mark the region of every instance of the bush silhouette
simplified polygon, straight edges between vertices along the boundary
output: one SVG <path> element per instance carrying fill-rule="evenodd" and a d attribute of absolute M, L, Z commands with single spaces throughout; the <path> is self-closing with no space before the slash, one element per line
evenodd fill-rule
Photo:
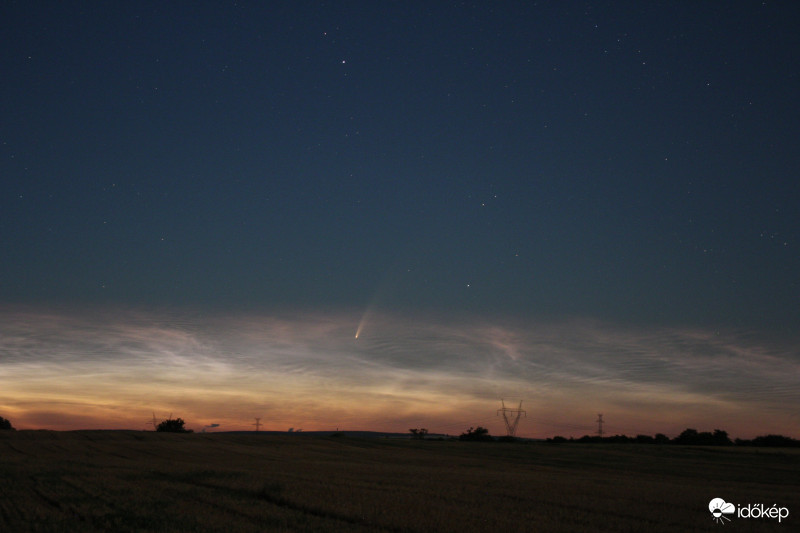
<path fill-rule="evenodd" d="M 178 418 L 176 419 L 168 419 L 163 421 L 157 426 L 156 431 L 161 432 L 191 433 L 193 430 L 183 428 L 185 423 L 183 419 Z"/>
<path fill-rule="evenodd" d="M 10 421 L 2 417 L 0 417 L 0 430 L 15 430 L 11 424 Z"/>

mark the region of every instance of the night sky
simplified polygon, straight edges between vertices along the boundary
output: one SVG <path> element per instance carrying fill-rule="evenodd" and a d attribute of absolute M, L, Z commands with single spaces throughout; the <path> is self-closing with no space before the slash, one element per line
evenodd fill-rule
<path fill-rule="evenodd" d="M 481 423 L 501 435 L 500 398 L 525 401 L 520 434 L 538 437 L 592 433 L 597 412 L 604 412 L 607 433 L 677 433 L 686 427 L 727 429 L 734 437 L 773 433 L 800 436 L 800 335 L 800 32 L 800 7 L 793 2 L 224 2 L 46 3 L 9 1 L 0 6 L 0 380 L 0 413 L 20 428 L 143 428 L 148 417 L 176 413 L 194 428 L 248 429 L 257 415 L 266 428 L 406 430 L 409 426 L 456 434 Z"/>

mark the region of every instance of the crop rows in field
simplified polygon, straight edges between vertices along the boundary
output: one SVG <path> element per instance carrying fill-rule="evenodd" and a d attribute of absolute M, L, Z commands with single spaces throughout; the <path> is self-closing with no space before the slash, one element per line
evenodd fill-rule
<path fill-rule="evenodd" d="M 780 502 L 800 512 L 800 453 L 796 450 L 722 449 L 643 445 L 568 445 L 444 442 L 317 437 L 300 435 L 217 434 L 172 435 L 147 432 L 20 432 L 0 435 L 0 530 L 17 531 L 451 531 L 707 531 L 711 518 L 706 505 L 713 496 L 742 501 Z M 738 522 L 737 531 L 786 531 L 785 526 L 760 521 Z"/>

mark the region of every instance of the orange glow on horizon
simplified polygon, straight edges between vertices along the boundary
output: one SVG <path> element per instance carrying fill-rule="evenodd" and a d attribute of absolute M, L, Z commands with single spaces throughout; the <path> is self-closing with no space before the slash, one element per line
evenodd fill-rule
<path fill-rule="evenodd" d="M 271 316 L 219 317 L 193 323 L 183 318 L 118 314 L 113 317 L 5 314 L 1 326 L 6 356 L 0 364 L 5 386 L 0 392 L 0 414 L 19 429 L 152 429 L 152 412 L 164 419 L 170 412 L 184 419 L 195 432 L 216 423 L 215 431 L 252 430 L 253 419 L 259 416 L 265 430 L 285 431 L 290 427 L 324 431 L 339 429 L 404 432 L 413 427 L 425 427 L 432 433 L 458 434 L 480 424 L 500 436 L 506 430 L 497 412 L 501 397 L 522 399 L 528 416 L 521 420 L 517 435 L 537 438 L 594 434 L 596 412 L 604 412 L 606 434 L 666 434 L 673 437 L 686 428 L 727 430 L 732 437 L 751 438 L 759 434 L 776 433 L 792 436 L 794 413 L 786 406 L 797 405 L 800 395 L 790 378 L 800 370 L 790 346 L 783 357 L 779 347 L 765 348 L 692 330 L 628 330 L 587 321 L 518 326 L 417 322 L 391 317 L 370 317 L 371 334 L 352 343 L 352 317 L 318 315 L 284 318 Z M 755 380 L 772 387 L 749 387 Z"/>

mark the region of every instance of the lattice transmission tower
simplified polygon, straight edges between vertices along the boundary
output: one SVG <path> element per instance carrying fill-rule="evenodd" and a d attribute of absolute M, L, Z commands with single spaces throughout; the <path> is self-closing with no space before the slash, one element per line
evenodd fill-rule
<path fill-rule="evenodd" d="M 152 413 L 152 420 L 148 420 L 148 423 L 152 424 L 154 431 L 157 431 L 159 424 L 158 420 L 156 418 L 154 411 Z M 168 420 L 172 420 L 172 413 L 169 414 Z"/>
<path fill-rule="evenodd" d="M 503 400 L 501 399 L 502 408 L 497 411 L 498 416 L 502 413 L 503 418 L 507 429 L 507 435 L 510 437 L 515 437 L 516 432 L 521 415 L 526 415 L 526 411 L 521 409 L 522 404 L 522 400 L 520 400 L 518 408 L 515 409 L 506 407 Z"/>
<path fill-rule="evenodd" d="M 603 422 L 604 424 L 603 418 L 603 414 L 598 414 L 598 418 L 597 420 L 598 426 L 598 430 L 597 432 L 599 437 L 602 438 L 604 433 L 603 428 Z"/>

